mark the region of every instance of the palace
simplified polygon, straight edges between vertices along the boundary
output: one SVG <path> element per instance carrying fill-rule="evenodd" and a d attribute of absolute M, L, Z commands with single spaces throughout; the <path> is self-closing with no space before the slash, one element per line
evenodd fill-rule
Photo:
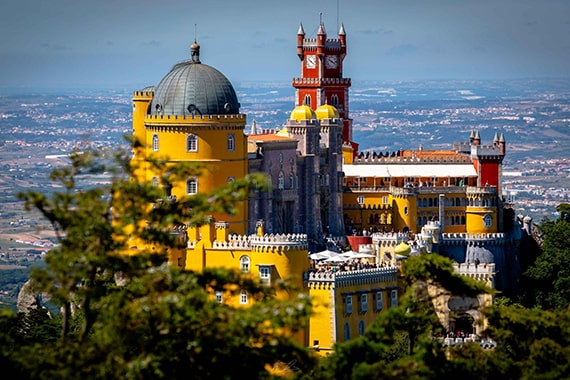
<path fill-rule="evenodd" d="M 217 69 L 202 63 L 198 42 L 191 43 L 189 59 L 174 66 L 157 85 L 135 92 L 133 96 L 133 135 L 145 146 L 132 157 L 140 167 L 137 179 L 159 186 L 158 177 L 145 162 L 150 156 L 163 158 L 171 162 L 191 161 L 202 165 L 201 174 L 174 185 L 165 196 L 180 197 L 209 192 L 249 173 L 264 172 L 272 186 L 269 192 L 252 192 L 249 200 L 237 203 L 237 213 L 212 215 L 212 223 L 200 227 L 184 226 L 178 230 L 186 248 L 170 253 L 169 262 L 197 272 L 207 267 L 234 268 L 257 278 L 266 285 L 287 277 L 313 297 L 315 313 L 300 341 L 326 352 L 336 343 L 358 336 L 383 311 L 397 303 L 400 291 L 397 266 L 399 259 L 422 250 L 446 255 L 456 260 L 456 270 L 503 289 L 509 288 L 509 276 L 516 267 L 516 241 L 520 238 L 513 213 L 503 203 L 501 193 L 501 165 L 506 152 L 505 137 L 496 135 L 490 145 L 483 144 L 478 131 L 474 131 L 466 142 L 458 142 L 450 150 L 402 150 L 395 152 L 359 152 L 357 143 L 353 141 L 349 104 L 350 78 L 343 77 L 343 64 L 347 51 L 346 31 L 342 24 L 335 38 L 329 38 L 322 22 L 315 38 L 307 38 L 301 24 L 297 33 L 297 52 L 301 65 L 301 77 L 292 79 L 296 100 L 284 127 L 259 133 L 255 124 L 246 132 L 246 115 L 240 113 L 240 104 L 231 82 Z M 463 331 L 481 329 L 473 322 L 481 317 L 473 307 L 491 302 L 490 297 L 474 300 L 443 299 L 438 307 L 443 321 L 451 329 L 460 324 Z M 328 248 L 339 251 L 349 248 L 367 258 L 341 263 L 327 269 L 318 268 L 308 255 Z M 225 295 L 216 295 L 219 301 L 246 305 L 252 302 L 245 291 L 237 299 L 225 299 Z M 460 315 L 450 318 L 450 310 Z"/>

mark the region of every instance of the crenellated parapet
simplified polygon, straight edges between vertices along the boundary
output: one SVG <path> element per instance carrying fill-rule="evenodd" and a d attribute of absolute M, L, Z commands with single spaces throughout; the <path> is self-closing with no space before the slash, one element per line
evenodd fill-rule
<path fill-rule="evenodd" d="M 251 247 L 258 252 L 267 252 L 278 251 L 282 252 L 294 250 L 308 250 L 308 238 L 306 234 L 268 234 L 261 236 L 251 235 Z"/>
<path fill-rule="evenodd" d="M 311 85 L 312 86 L 319 87 L 323 85 L 336 85 L 351 86 L 351 78 L 293 78 L 293 86 Z"/>
<path fill-rule="evenodd" d="M 392 233 L 388 232 L 389 233 L 373 233 L 372 238 L 373 244 L 383 246 L 394 246 L 402 242 L 408 242 L 409 237 L 407 233 L 397 232 Z"/>
<path fill-rule="evenodd" d="M 156 114 L 154 115 L 148 114 L 144 116 L 144 121 L 147 126 L 159 126 L 172 124 L 174 125 L 188 123 L 202 123 L 207 124 L 223 122 L 228 123 L 245 123 L 246 119 L 246 114 L 235 114 L 213 115 L 194 115 L 190 114 L 186 115 L 166 115 Z"/>
<path fill-rule="evenodd" d="M 449 245 L 473 245 L 471 246 L 479 245 L 477 246 L 486 245 L 495 245 L 499 246 L 504 245 L 506 241 L 504 233 L 482 233 L 478 234 L 466 233 L 442 233 L 442 244 Z"/>
<path fill-rule="evenodd" d="M 454 263 L 454 271 L 459 274 L 472 278 L 476 280 L 485 282 L 493 284 L 495 275 L 495 264 L 493 263 L 482 264 L 464 263 Z"/>
<path fill-rule="evenodd" d="M 152 98 L 154 95 L 154 91 L 136 91 L 133 93 L 133 97 L 136 98 Z"/>
<path fill-rule="evenodd" d="M 334 272 L 308 272 L 308 283 L 309 287 L 314 287 L 321 286 L 324 284 L 332 284 L 336 287 L 345 287 L 359 285 L 366 285 L 384 282 L 394 282 L 398 280 L 399 274 L 398 268 L 394 266 L 383 267 L 357 270 Z"/>

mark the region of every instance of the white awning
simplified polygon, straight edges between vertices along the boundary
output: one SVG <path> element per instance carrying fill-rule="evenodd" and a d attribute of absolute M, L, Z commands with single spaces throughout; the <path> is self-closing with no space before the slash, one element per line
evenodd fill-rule
<path fill-rule="evenodd" d="M 371 164 L 343 165 L 343 170 L 346 177 L 369 177 L 386 178 L 393 177 L 397 178 L 402 177 L 424 177 L 428 178 L 437 177 L 441 178 L 450 177 L 462 178 L 467 177 L 477 177 L 477 173 L 472 163 L 461 164 L 443 163 L 415 164 L 397 164 L 391 163 L 389 164 Z"/>

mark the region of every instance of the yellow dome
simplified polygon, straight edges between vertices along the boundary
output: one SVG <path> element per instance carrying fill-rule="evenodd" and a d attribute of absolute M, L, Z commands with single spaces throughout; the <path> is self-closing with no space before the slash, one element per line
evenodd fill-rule
<path fill-rule="evenodd" d="M 402 242 L 396 246 L 394 250 L 395 254 L 400 255 L 406 256 L 410 254 L 411 250 L 411 248 L 404 242 Z"/>
<path fill-rule="evenodd" d="M 332 119 L 339 118 L 339 113 L 337 109 L 335 107 L 331 105 L 326 104 L 318 107 L 315 111 L 316 116 L 319 120 L 328 119 Z"/>
<path fill-rule="evenodd" d="M 315 113 L 309 106 L 305 105 L 300 105 L 302 106 L 298 106 L 291 112 L 290 119 L 291 120 L 301 121 L 302 120 L 311 120 L 316 119 L 316 117 Z"/>

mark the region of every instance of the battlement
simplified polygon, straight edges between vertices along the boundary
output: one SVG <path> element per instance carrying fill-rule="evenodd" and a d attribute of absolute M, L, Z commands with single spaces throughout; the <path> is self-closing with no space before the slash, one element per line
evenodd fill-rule
<path fill-rule="evenodd" d="M 471 156 L 478 158 L 499 158 L 505 155 L 501 153 L 499 146 L 495 145 L 471 145 Z"/>
<path fill-rule="evenodd" d="M 480 243 L 489 244 L 503 244 L 505 241 L 505 233 L 483 233 L 479 234 L 467 233 L 442 233 L 442 244 L 450 245 L 457 244 L 482 244 Z"/>
<path fill-rule="evenodd" d="M 151 98 L 154 96 L 154 92 L 152 91 L 135 91 L 133 94 L 133 98 L 143 98 L 141 97 L 147 98 Z"/>
<path fill-rule="evenodd" d="M 177 121 L 175 122 L 184 121 L 204 121 L 208 122 L 213 121 L 246 121 L 246 114 L 231 114 L 229 115 L 145 115 L 144 123 L 162 122 Z"/>
<path fill-rule="evenodd" d="M 494 186 L 469 186 L 467 187 L 466 188 L 466 195 L 469 196 L 492 195 L 496 195 L 497 193 L 497 188 Z"/>
<path fill-rule="evenodd" d="M 317 272 L 309 272 L 307 277 L 310 286 L 314 283 L 334 283 L 336 286 L 341 287 L 351 286 L 359 284 L 373 284 L 379 282 L 388 282 L 397 281 L 399 274 L 398 269 L 394 266 L 384 267 L 336 272 Z"/>
<path fill-rule="evenodd" d="M 351 78 L 293 78 L 293 86 L 310 85 L 315 87 L 319 87 L 323 85 L 338 85 L 351 86 Z"/>
<path fill-rule="evenodd" d="M 308 239 L 306 234 L 267 234 L 262 236 L 252 235 L 251 238 L 251 247 L 260 252 L 277 250 L 281 251 L 298 250 L 308 250 Z"/>
<path fill-rule="evenodd" d="M 401 242 L 408 242 L 409 237 L 407 233 L 397 232 L 392 233 L 372 233 L 372 239 L 374 243 L 385 245 L 395 245 Z"/>
<path fill-rule="evenodd" d="M 454 269 L 456 273 L 473 278 L 477 280 L 483 281 L 492 280 L 495 275 L 495 264 L 493 263 L 486 264 L 458 263 L 454 263 Z"/>

